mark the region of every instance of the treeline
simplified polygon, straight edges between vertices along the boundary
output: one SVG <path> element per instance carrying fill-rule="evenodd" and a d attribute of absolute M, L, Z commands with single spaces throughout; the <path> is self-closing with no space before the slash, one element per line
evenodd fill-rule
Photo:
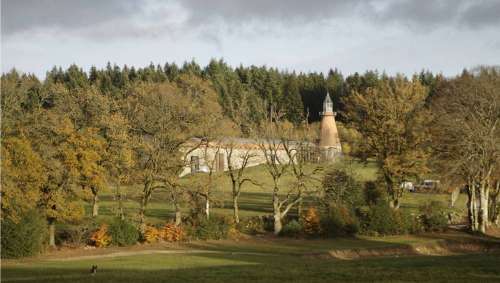
<path fill-rule="evenodd" d="M 108 63 L 104 70 L 93 67 L 87 72 L 74 65 L 65 70 L 55 67 L 47 73 L 45 82 L 65 84 L 70 89 L 92 85 L 97 87 L 102 93 L 114 97 L 124 97 L 131 86 L 139 82 L 149 82 L 153 83 L 174 82 L 182 75 L 195 76 L 210 81 L 219 95 L 219 101 L 226 115 L 232 117 L 244 97 L 252 107 L 266 107 L 269 112 L 272 106 L 286 114 L 288 120 L 297 123 L 307 116 L 310 122 L 320 121 L 319 114 L 322 110 L 322 103 L 328 90 L 333 99 L 334 109 L 342 114 L 345 109 L 342 99 L 355 91 L 362 92 L 389 78 L 386 74 L 375 71 L 368 71 L 363 74 L 355 73 L 346 77 L 336 69 L 332 69 L 326 74 L 314 72 L 306 73 L 289 72 L 263 66 L 240 66 L 233 68 L 222 60 L 211 60 L 207 66 L 202 67 L 194 61 L 186 62 L 180 66 L 174 63 L 167 63 L 163 66 L 151 64 L 143 68 L 138 68 L 125 66 L 121 67 Z M 432 97 L 435 86 L 445 78 L 440 74 L 434 74 L 427 71 L 423 71 L 416 75 L 421 83 L 429 88 Z M 346 120 L 344 116 L 339 115 L 340 121 Z M 257 120 L 263 117 L 251 117 Z"/>
<path fill-rule="evenodd" d="M 495 69 L 479 69 L 451 79 L 425 72 L 409 78 L 400 75 L 391 77 L 373 71 L 344 77 L 338 72 L 297 74 L 264 67 L 231 67 L 222 61 L 213 60 L 204 69 L 194 62 L 186 63 L 181 67 L 171 64 L 136 69 L 109 65 L 101 70 L 92 67 L 88 74 L 74 64 L 66 70 L 54 67 L 42 82 L 34 76 L 13 71 L 1 76 L 2 134 L 2 225 L 6 220 L 17 223 L 35 209 L 45 217 L 50 228 L 50 244 L 54 245 L 55 224 L 79 221 L 84 215 L 81 199 L 91 202 L 93 217 L 98 214 L 100 192 L 110 184 L 115 188 L 119 216 L 123 217 L 121 185 L 140 185 L 140 205 L 138 219 L 141 232 L 146 230 L 145 212 L 155 191 L 165 189 L 178 214 L 185 203 L 192 208 L 207 207 L 206 216 L 215 183 L 210 173 L 206 180 L 191 183 L 189 194 L 178 176 L 185 166 L 185 152 L 180 147 L 192 137 L 201 137 L 202 142 L 228 136 L 260 136 L 271 142 L 261 145 L 263 154 L 287 147 L 288 162 L 276 162 L 274 158 L 268 158 L 266 170 L 274 181 L 272 204 L 276 234 L 282 227 L 282 221 L 292 207 L 300 207 L 307 188 L 302 164 L 295 164 L 294 151 L 289 142 L 300 140 L 306 146 L 316 139 L 304 119 L 317 122 L 326 90 L 331 94 L 343 125 L 340 132 L 346 154 L 364 160 L 371 158 L 377 162 L 381 176 L 376 185 L 384 190 L 392 208 L 398 210 L 403 192 L 400 184 L 405 181 L 415 181 L 427 176 L 436 176 L 452 188 L 465 189 L 469 198 L 468 212 L 472 230 L 485 232 L 490 223 L 498 222 L 500 138 L 500 76 Z M 293 175 L 300 187 L 280 188 L 279 180 L 285 174 Z M 240 188 L 233 188 L 233 198 L 238 197 Z M 287 199 L 279 199 L 284 190 Z"/>

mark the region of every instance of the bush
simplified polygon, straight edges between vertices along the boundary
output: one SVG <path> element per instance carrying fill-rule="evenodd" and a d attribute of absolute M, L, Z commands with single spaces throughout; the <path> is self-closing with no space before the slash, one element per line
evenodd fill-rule
<path fill-rule="evenodd" d="M 162 236 L 165 241 L 171 242 L 175 242 L 183 240 L 185 236 L 185 233 L 181 226 L 177 226 L 173 223 L 168 223 L 164 226 Z"/>
<path fill-rule="evenodd" d="M 112 241 L 111 237 L 108 233 L 108 225 L 106 224 L 102 224 L 97 230 L 92 233 L 90 240 L 92 244 L 96 247 L 104 247 L 108 246 L 111 242 Z"/>
<path fill-rule="evenodd" d="M 123 246 L 127 246 L 135 244 L 139 238 L 139 232 L 135 226 L 131 223 L 127 221 L 123 220 L 119 218 L 116 218 L 109 227 L 109 233 L 111 237 L 113 245 Z"/>
<path fill-rule="evenodd" d="M 365 182 L 363 190 L 364 197 L 366 204 L 371 206 L 376 204 L 383 198 L 385 194 L 383 190 L 378 187 L 376 182 L 370 181 L 366 182 Z"/>
<path fill-rule="evenodd" d="M 86 223 L 75 225 L 66 225 L 57 228 L 55 241 L 57 245 L 67 245 L 78 246 L 87 244 L 91 236 L 92 232 L 98 229 L 98 226 L 94 222 L 90 223 Z"/>
<path fill-rule="evenodd" d="M 368 211 L 366 211 L 360 214 L 362 225 L 361 225 L 363 233 L 378 235 L 397 235 L 411 233 L 416 233 L 421 232 L 422 228 L 419 222 L 418 218 L 403 212 L 400 210 L 393 210 L 386 201 L 379 201 L 375 206 L 371 206 Z"/>
<path fill-rule="evenodd" d="M 301 235 L 302 234 L 303 228 L 302 224 L 296 220 L 291 220 L 291 221 L 286 224 L 285 224 L 280 233 L 281 236 L 293 237 L 297 237 Z"/>
<path fill-rule="evenodd" d="M 228 236 L 231 228 L 234 228 L 234 224 L 231 217 L 225 217 L 213 215 L 208 219 L 201 217 L 193 220 L 188 230 L 188 233 L 192 238 L 206 240 L 213 239 L 217 240 L 222 239 L 226 239 Z"/>
<path fill-rule="evenodd" d="M 329 210 L 328 214 L 321 219 L 321 226 L 322 234 L 327 237 L 349 236 L 353 235 L 358 232 L 359 228 L 358 222 L 356 217 L 350 210 L 343 206 L 332 206 Z"/>
<path fill-rule="evenodd" d="M 162 230 L 157 228 L 153 226 L 146 226 L 144 233 L 142 236 L 142 240 L 147 243 L 153 243 L 158 241 L 162 239 Z"/>
<path fill-rule="evenodd" d="M 304 232 L 308 235 L 311 236 L 319 235 L 321 231 L 320 222 L 320 218 L 316 208 L 310 207 L 307 211 L 305 215 L 302 220 Z"/>
<path fill-rule="evenodd" d="M 387 202 L 383 201 L 379 201 L 375 206 L 370 207 L 367 217 L 363 222 L 364 231 L 370 234 L 383 235 L 393 235 L 400 234 L 400 228 L 395 211 L 389 206 Z"/>
<path fill-rule="evenodd" d="M 422 223 L 425 230 L 428 231 L 442 231 L 446 229 L 448 224 L 447 212 L 445 207 L 442 202 L 436 201 L 432 201 L 420 206 L 419 210 L 421 214 Z"/>
<path fill-rule="evenodd" d="M 46 221 L 37 211 L 32 211 L 21 217 L 18 222 L 16 222 L 10 219 L 3 219 L 1 222 L 1 258 L 17 258 L 35 255 L 41 252 L 44 246 L 47 234 L 47 226 Z"/>
<path fill-rule="evenodd" d="M 253 216 L 255 217 L 250 217 L 242 219 L 238 225 L 237 225 L 239 230 L 244 233 L 248 234 L 253 235 L 265 232 L 265 222 L 263 218 L 258 216 Z"/>
<path fill-rule="evenodd" d="M 424 231 L 424 228 L 422 224 L 419 216 L 407 213 L 402 213 L 402 216 L 406 233 L 412 234 L 416 234 L 420 233 Z"/>
<path fill-rule="evenodd" d="M 333 169 L 325 173 L 323 180 L 323 203 L 332 203 L 349 207 L 355 207 L 363 203 L 363 199 L 361 185 L 354 177 L 353 174 L 345 169 Z"/>

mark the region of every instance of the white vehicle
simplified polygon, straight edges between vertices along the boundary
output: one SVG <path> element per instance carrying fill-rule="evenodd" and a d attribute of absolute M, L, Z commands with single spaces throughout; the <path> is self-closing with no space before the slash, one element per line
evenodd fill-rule
<path fill-rule="evenodd" d="M 401 183 L 400 188 L 401 188 L 410 192 L 415 192 L 415 188 L 412 182 L 406 181 Z"/>

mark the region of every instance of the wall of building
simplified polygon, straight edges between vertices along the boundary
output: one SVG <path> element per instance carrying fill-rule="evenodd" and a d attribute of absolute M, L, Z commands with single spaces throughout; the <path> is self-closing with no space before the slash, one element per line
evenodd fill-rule
<path fill-rule="evenodd" d="M 201 171 L 206 170 L 218 171 L 217 164 L 219 160 L 218 155 L 223 159 L 223 171 L 228 171 L 227 156 L 225 148 L 221 147 L 212 146 L 207 148 L 203 147 L 198 148 L 188 154 L 186 158 L 186 165 L 180 176 L 182 176 L 193 173 L 191 161 L 193 157 L 198 157 L 199 166 Z M 251 167 L 266 163 L 266 159 L 264 154 L 261 149 L 256 146 L 253 148 L 247 148 L 237 147 L 233 149 L 232 158 L 232 162 L 233 168 L 241 168 L 243 161 L 243 157 L 247 151 L 252 156 L 249 160 L 247 167 Z M 276 154 L 281 162 L 288 162 L 289 160 L 285 150 L 278 150 Z"/>

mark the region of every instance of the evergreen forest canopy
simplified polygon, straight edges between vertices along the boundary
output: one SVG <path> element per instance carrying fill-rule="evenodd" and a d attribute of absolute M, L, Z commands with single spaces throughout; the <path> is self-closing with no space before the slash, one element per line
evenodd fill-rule
<path fill-rule="evenodd" d="M 278 122 L 268 118 L 270 113 L 279 113 L 282 119 L 297 128 L 320 119 L 319 115 L 326 92 L 333 98 L 334 108 L 339 114 L 341 140 L 346 154 L 362 159 L 373 158 L 381 171 L 380 179 L 391 200 L 391 206 L 397 210 L 402 192 L 399 185 L 403 181 L 433 174 L 441 176 L 454 186 L 467 186 L 470 200 L 469 212 L 473 230 L 485 231 L 494 210 L 488 216 L 490 192 L 497 192 L 492 205 L 496 207 L 499 186 L 500 132 L 500 75 L 494 68 L 482 68 L 451 78 L 429 72 L 422 72 L 409 78 L 402 75 L 390 76 L 373 71 L 344 77 L 338 70 L 331 70 L 328 74 L 284 72 L 273 68 L 251 66 L 232 68 L 221 60 L 212 60 L 204 69 L 195 62 L 187 62 L 180 67 L 175 64 L 155 65 L 137 69 L 108 64 L 104 69 L 91 68 L 87 73 L 74 64 L 66 70 L 53 68 L 42 82 L 31 74 L 21 74 L 14 70 L 1 76 L 2 133 L 2 217 L 15 221 L 34 208 L 40 209 L 50 224 L 80 220 L 84 212 L 75 194 L 75 187 L 85 191 L 94 204 L 92 213 L 96 215 L 99 192 L 106 185 L 142 184 L 140 219 L 143 225 L 145 210 L 154 191 L 161 187 L 169 189 L 174 203 L 183 193 L 177 179 L 184 165 L 179 147 L 189 138 L 195 136 L 211 139 L 227 135 L 254 136 L 258 125 Z"/>

